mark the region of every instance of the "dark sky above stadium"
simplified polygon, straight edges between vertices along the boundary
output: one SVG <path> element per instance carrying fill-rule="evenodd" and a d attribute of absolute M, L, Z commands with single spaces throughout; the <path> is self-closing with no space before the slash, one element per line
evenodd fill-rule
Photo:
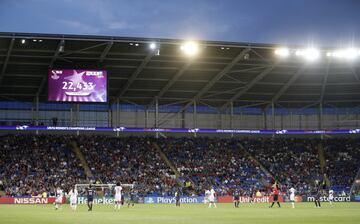
<path fill-rule="evenodd" d="M 354 0 L 237 0 L 0 0 L 0 31 L 69 34 L 124 36 L 170 38 L 186 38 L 225 41 L 265 43 L 298 44 L 341 47 L 350 45 L 355 46 L 360 46 L 360 0 Z"/>

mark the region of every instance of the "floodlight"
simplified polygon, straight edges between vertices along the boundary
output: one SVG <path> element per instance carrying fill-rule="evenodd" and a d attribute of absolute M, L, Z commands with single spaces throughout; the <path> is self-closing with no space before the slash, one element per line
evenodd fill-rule
<path fill-rule="evenodd" d="M 307 60 L 312 61 L 318 59 L 320 56 L 320 51 L 314 48 L 310 48 L 306 49 L 300 49 L 295 52 L 295 55 L 298 56 L 304 57 Z"/>
<path fill-rule="evenodd" d="M 23 38 L 21 41 L 21 44 L 25 44 L 26 42 L 25 38 L 24 40 Z"/>
<path fill-rule="evenodd" d="M 275 55 L 282 57 L 288 57 L 290 54 L 290 50 L 287 48 L 278 48 L 280 49 L 276 49 L 274 53 L 275 53 Z"/>
<path fill-rule="evenodd" d="M 199 46 L 196 42 L 190 41 L 187 42 L 180 46 L 180 48 L 185 54 L 189 56 L 193 56 L 197 54 L 198 54 L 199 50 Z"/>
<path fill-rule="evenodd" d="M 349 60 L 357 58 L 359 56 L 359 52 L 355 49 L 353 48 L 349 48 L 347 49 L 343 49 L 334 51 L 332 54 L 332 56 L 336 58 L 349 59 Z"/>
<path fill-rule="evenodd" d="M 156 45 L 155 43 L 150 43 L 149 47 L 150 47 L 151 50 L 155 50 L 157 46 Z"/>

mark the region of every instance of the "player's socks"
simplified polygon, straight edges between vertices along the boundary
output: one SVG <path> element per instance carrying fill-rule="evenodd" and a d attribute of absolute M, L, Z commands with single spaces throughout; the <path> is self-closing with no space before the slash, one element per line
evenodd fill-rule
<path fill-rule="evenodd" d="M 271 206 L 268 208 L 272 208 L 275 202 L 272 202 Z"/>
<path fill-rule="evenodd" d="M 279 202 L 277 202 L 279 209 L 281 207 Z"/>
<path fill-rule="evenodd" d="M 292 202 L 292 208 L 295 208 L 294 202 Z"/>

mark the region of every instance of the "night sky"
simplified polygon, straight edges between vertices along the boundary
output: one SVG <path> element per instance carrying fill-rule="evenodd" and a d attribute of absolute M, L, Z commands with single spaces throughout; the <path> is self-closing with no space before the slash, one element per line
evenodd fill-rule
<path fill-rule="evenodd" d="M 250 0 L 246 1 L 238 0 L 136 0 L 129 1 L 113 0 L 0 0 L 0 32 L 21 32 L 67 34 L 77 34 L 117 36 L 165 38 L 178 38 L 259 43 L 296 44 L 339 47 L 350 46 L 360 46 L 360 0 Z"/>

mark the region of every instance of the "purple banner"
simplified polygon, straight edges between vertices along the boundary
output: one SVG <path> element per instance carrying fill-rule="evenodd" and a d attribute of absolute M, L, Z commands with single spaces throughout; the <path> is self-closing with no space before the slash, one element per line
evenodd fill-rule
<path fill-rule="evenodd" d="M 219 134 L 256 134 L 287 135 L 306 135 L 310 134 L 314 135 L 319 134 L 325 134 L 329 135 L 338 134 L 360 134 L 360 129 L 336 130 L 257 130 L 235 129 L 200 129 L 196 128 L 192 129 L 184 128 L 143 128 L 121 127 L 81 127 L 59 126 L 56 127 L 52 126 L 35 126 L 19 125 L 17 126 L 0 126 L 0 130 L 29 131 L 83 131 L 106 132 L 153 132 L 176 133 L 196 133 Z"/>
<path fill-rule="evenodd" d="M 107 102 L 107 72 L 103 70 L 48 70 L 48 101 L 69 102 Z"/>

